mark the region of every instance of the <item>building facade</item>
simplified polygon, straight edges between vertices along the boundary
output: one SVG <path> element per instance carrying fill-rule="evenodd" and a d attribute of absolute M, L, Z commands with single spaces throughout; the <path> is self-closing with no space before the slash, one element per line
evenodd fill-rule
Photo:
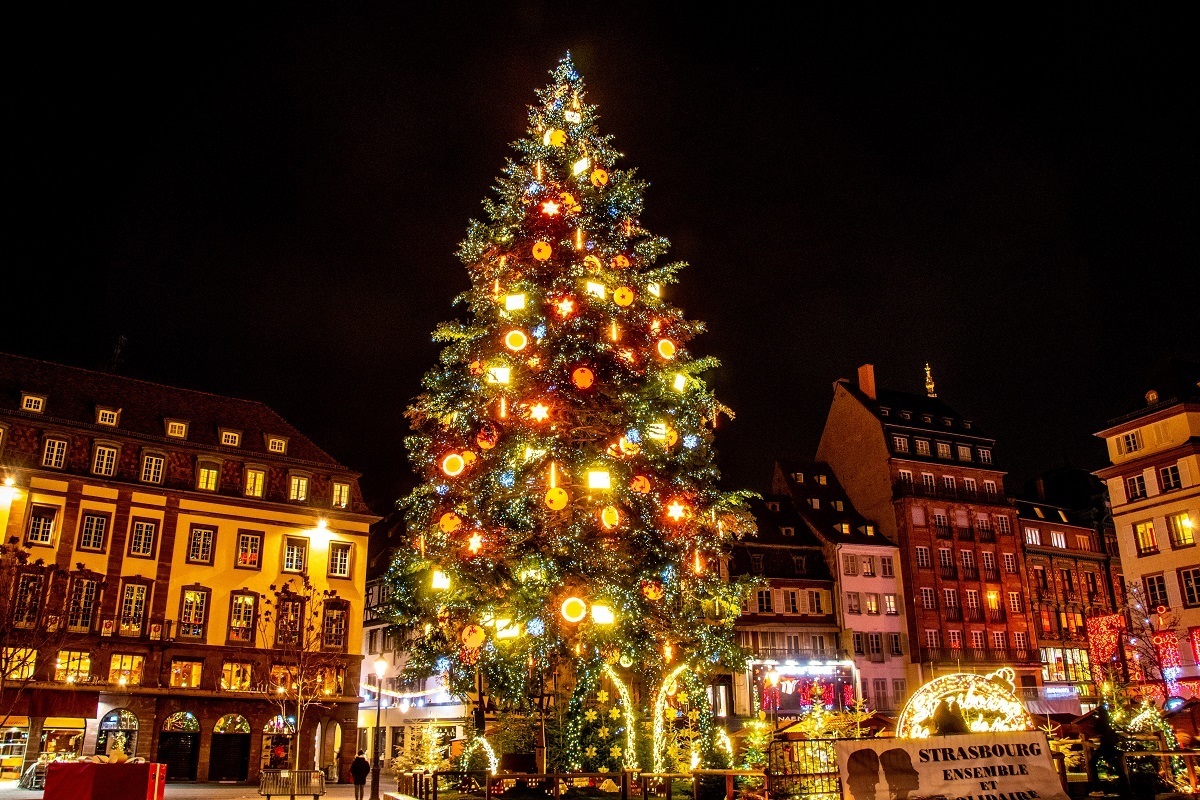
<path fill-rule="evenodd" d="M 908 636 L 898 547 L 883 536 L 877 524 L 856 511 L 828 465 L 819 463 L 782 462 L 776 464 L 771 491 L 791 498 L 801 518 L 823 546 L 824 554 L 835 580 L 837 619 L 840 630 L 840 647 L 854 663 L 859 696 L 868 708 L 887 714 L 899 713 L 907 699 Z"/>
<path fill-rule="evenodd" d="M 905 616 L 911 645 L 909 683 L 917 685 L 948 671 L 988 672 L 1003 665 L 1015 668 L 1020 687 L 1036 688 L 1041 672 L 1015 513 L 1007 498 L 992 439 L 938 397 L 927 371 L 926 395 L 877 388 L 872 365 L 859 367 L 857 385 L 838 380 L 816 459 L 828 463 L 856 508 L 868 518 L 877 520 L 884 536 L 899 545 L 902 581 L 911 600 Z"/>
<path fill-rule="evenodd" d="M 356 473 L 342 466 L 269 408 L 255 403 L 0 353 L 0 524 L 17 560 L 6 583 L 15 622 L 6 623 L 5 664 L 20 667 L 5 684 L 4 768 L 10 774 L 64 749 L 81 755 L 104 754 L 121 745 L 129 754 L 166 762 L 171 780 L 254 780 L 262 767 L 283 765 L 298 746 L 302 767 L 326 769 L 345 777 L 357 740 L 358 688 L 367 531 L 374 518 L 361 500 Z M 274 701 L 288 675 L 287 643 L 317 602 L 304 607 L 298 587 L 306 580 L 330 597 L 320 603 L 320 649 L 327 653 L 320 677 L 322 704 L 309 708 L 301 731 Z M 298 591 L 279 597 L 285 584 Z"/>
<path fill-rule="evenodd" d="M 1151 608 L 1161 606 L 1173 612 L 1178 624 L 1180 678 L 1190 682 L 1200 678 L 1200 552 L 1196 547 L 1200 517 L 1200 385 L 1192 372 L 1146 394 L 1144 406 L 1116 419 L 1096 435 L 1105 440 L 1111 465 L 1095 473 L 1107 484 L 1125 581 L 1137 583 Z"/>

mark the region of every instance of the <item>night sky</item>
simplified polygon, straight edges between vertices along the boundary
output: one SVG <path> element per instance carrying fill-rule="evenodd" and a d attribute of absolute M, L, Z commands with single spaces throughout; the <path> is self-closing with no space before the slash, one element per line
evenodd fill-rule
<path fill-rule="evenodd" d="M 362 472 L 368 499 L 383 512 L 411 481 L 403 449 L 404 408 L 436 356 L 429 334 L 468 279 L 453 253 L 525 124 L 525 110 L 557 59 L 569 48 L 626 160 L 650 182 L 644 226 L 674 241 L 673 257 L 693 264 L 667 297 L 711 328 L 694 349 L 725 361 L 711 380 L 739 418 L 718 430 L 722 465 L 729 485 L 763 489 L 774 457 L 812 457 L 836 380 L 870 360 L 882 385 L 919 392 L 928 359 L 942 398 L 998 438 L 998 455 L 1019 486 L 1028 475 L 1066 463 L 1095 469 L 1104 461 L 1092 432 L 1142 394 L 1168 357 L 1200 358 L 1195 65 L 1190 25 L 1151 11 L 1019 16 L 1008 5 L 966 16 L 817 18 L 727 3 L 716 13 L 688 3 L 673 11 L 607 4 L 443 4 L 444 10 L 391 3 L 361 9 L 218 11 L 132 13 L 113 6 L 71 17 L 63 7 L 10 27 L 7 176 L 10 188 L 0 349 L 95 368 L 110 368 L 118 336 L 125 340 L 118 370 L 123 374 L 266 401 L 342 462 Z"/>

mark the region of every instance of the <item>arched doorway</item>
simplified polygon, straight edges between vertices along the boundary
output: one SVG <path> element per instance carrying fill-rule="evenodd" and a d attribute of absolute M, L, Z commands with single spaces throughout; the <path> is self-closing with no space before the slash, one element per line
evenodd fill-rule
<path fill-rule="evenodd" d="M 295 732 L 295 720 L 292 716 L 285 718 L 281 715 L 276 715 L 265 724 L 263 730 L 262 763 L 262 769 L 288 769 L 291 765 L 290 761 L 291 749 Z"/>
<path fill-rule="evenodd" d="M 136 715 L 127 709 L 114 709 L 102 717 L 99 723 L 95 751 L 95 755 L 110 755 L 118 749 L 123 750 L 130 759 L 136 756 L 139 725 Z"/>
<path fill-rule="evenodd" d="M 172 714 L 164 721 L 159 738 L 158 753 L 158 761 L 167 765 L 167 780 L 183 780 L 194 781 L 196 777 L 200 740 L 200 725 L 196 716 L 189 712 L 177 712 Z"/>
<path fill-rule="evenodd" d="M 248 776 L 250 761 L 251 737 L 251 726 L 248 719 L 240 715 L 230 714 L 220 718 L 214 726 L 210 757 L 209 780 L 220 781 L 245 781 Z"/>

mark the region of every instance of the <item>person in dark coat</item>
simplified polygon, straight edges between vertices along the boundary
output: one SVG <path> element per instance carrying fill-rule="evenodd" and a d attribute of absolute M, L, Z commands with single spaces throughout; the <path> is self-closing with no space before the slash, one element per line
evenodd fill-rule
<path fill-rule="evenodd" d="M 371 766 L 369 761 L 365 757 L 365 751 L 360 750 L 357 756 L 352 762 L 349 768 L 350 774 L 354 783 L 355 800 L 362 800 L 367 777 L 371 771 Z"/>

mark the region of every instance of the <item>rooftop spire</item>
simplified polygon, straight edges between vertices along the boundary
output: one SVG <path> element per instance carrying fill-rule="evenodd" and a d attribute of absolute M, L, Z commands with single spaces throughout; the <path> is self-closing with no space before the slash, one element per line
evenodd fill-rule
<path fill-rule="evenodd" d="M 930 364 L 926 362 L 924 367 L 925 373 L 925 386 L 928 397 L 934 398 L 937 397 L 935 383 L 932 377 Z"/>

